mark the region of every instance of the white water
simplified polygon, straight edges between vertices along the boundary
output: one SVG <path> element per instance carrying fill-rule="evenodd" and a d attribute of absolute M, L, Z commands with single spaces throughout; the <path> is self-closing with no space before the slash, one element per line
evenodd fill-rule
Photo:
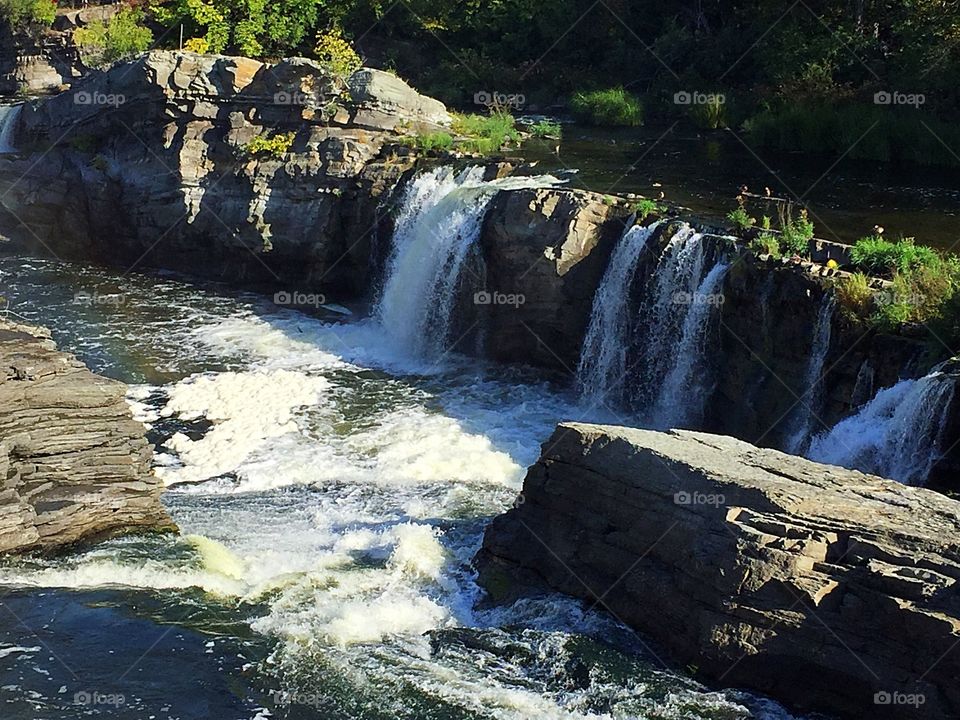
<path fill-rule="evenodd" d="M 601 283 L 596 292 L 589 325 L 577 371 L 577 384 L 580 395 L 588 404 L 621 406 L 626 399 L 627 358 L 630 341 L 631 322 L 634 318 L 630 312 L 629 291 L 635 275 L 637 265 L 646 248 L 649 239 L 660 223 L 655 223 L 648 226 L 631 225 L 622 236 L 611 257 Z"/>
<path fill-rule="evenodd" d="M 22 104 L 14 105 L 0 105 L 0 154 L 9 154 L 17 152 L 13 140 L 16 128 L 16 125 L 22 110 Z"/>
<path fill-rule="evenodd" d="M 672 353 L 673 364 L 664 380 L 651 415 L 654 427 L 666 429 L 673 428 L 697 428 L 702 421 L 705 402 L 712 390 L 711 365 L 707 356 L 708 333 L 721 305 L 723 283 L 730 266 L 719 262 L 708 273 L 691 298 L 691 304 L 685 317 L 681 336 L 676 348 Z"/>
<path fill-rule="evenodd" d="M 831 295 L 825 294 L 821 301 L 813 334 L 813 339 L 806 372 L 800 395 L 789 417 L 788 425 L 789 429 L 784 448 L 787 453 L 798 455 L 803 454 L 815 429 L 823 423 L 819 418 L 823 408 L 823 378 L 825 362 L 830 349 L 832 321 L 835 303 Z"/>
<path fill-rule="evenodd" d="M 838 423 L 833 429 L 814 438 L 806 455 L 815 461 L 847 467 L 893 479 L 909 485 L 922 485 L 941 454 L 941 444 L 946 414 L 954 396 L 956 383 L 955 378 L 946 375 L 938 368 L 923 378 L 904 380 L 891 387 L 883 389 L 854 415 Z"/>
<path fill-rule="evenodd" d="M 560 181 L 552 177 L 515 177 L 483 182 L 483 167 L 471 167 L 457 174 L 449 167 L 441 167 L 415 178 L 407 189 L 396 225 L 391 256 L 387 266 L 387 278 L 375 315 L 397 349 L 413 358 L 438 361 L 443 359 L 460 338 L 449 337 L 462 276 L 471 251 L 475 248 L 489 203 L 499 190 L 557 185 Z"/>

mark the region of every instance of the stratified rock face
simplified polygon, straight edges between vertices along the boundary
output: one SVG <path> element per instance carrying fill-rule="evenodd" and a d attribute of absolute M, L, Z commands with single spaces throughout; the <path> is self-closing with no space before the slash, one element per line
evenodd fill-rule
<path fill-rule="evenodd" d="M 519 591 L 542 585 L 598 603 L 655 641 L 675 663 L 696 666 L 701 674 L 726 686 L 749 686 L 804 709 L 817 709 L 856 718 L 960 717 L 960 610 L 960 504 L 936 493 L 754 447 L 731 438 L 681 431 L 665 433 L 578 424 L 562 424 L 544 447 L 540 460 L 529 470 L 518 507 L 492 521 L 477 559 L 483 583 L 497 599 L 508 599 Z"/>
<path fill-rule="evenodd" d="M 84 541 L 138 529 L 168 529 L 174 526 L 159 501 L 160 485 L 150 468 L 151 451 L 140 423 L 134 421 L 125 399 L 125 385 L 93 374 L 70 355 L 59 352 L 45 330 L 0 321 L 0 553 L 51 550 Z"/>
<path fill-rule="evenodd" d="M 528 363 L 572 372 L 576 368 L 582 343 L 590 317 L 594 295 L 613 247 L 623 230 L 624 216 L 603 201 L 603 195 L 575 190 L 543 188 L 503 191 L 493 200 L 485 221 L 481 242 L 486 267 L 485 290 L 511 295 L 523 295 L 524 303 L 517 305 L 492 305 L 485 328 L 488 338 L 487 347 L 493 358 L 500 361 Z"/>
<path fill-rule="evenodd" d="M 16 135 L 17 146 L 25 151 L 53 146 L 52 151 L 2 163 L 0 181 L 8 215 L 0 220 L 0 231 L 40 254 L 50 249 L 62 257 L 93 258 L 118 266 L 161 267 L 234 282 L 266 283 L 289 290 L 351 292 L 366 288 L 370 246 L 386 216 L 387 201 L 414 160 L 411 150 L 397 144 L 396 126 L 434 128 L 451 122 L 442 104 L 419 95 L 399 79 L 379 71 L 361 70 L 347 83 L 301 57 L 267 65 L 247 58 L 155 51 L 103 73 L 90 76 L 64 94 L 26 105 Z M 273 138 L 290 132 L 292 139 L 288 152 L 251 152 L 247 145 L 256 138 Z"/>

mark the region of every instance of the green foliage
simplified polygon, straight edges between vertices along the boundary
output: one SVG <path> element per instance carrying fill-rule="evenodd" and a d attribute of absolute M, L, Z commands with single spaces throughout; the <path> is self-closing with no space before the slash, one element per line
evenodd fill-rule
<path fill-rule="evenodd" d="M 757 223 L 756 218 L 750 216 L 742 203 L 739 207 L 727 214 L 727 218 L 738 230 L 745 231 L 753 227 Z"/>
<path fill-rule="evenodd" d="M 667 208 L 650 199 L 642 198 L 633 205 L 633 211 L 636 215 L 641 223 L 651 215 L 661 215 L 667 211 Z"/>
<path fill-rule="evenodd" d="M 321 9 L 328 4 L 323 0 L 201 0 L 175 0 L 170 3 L 153 5 L 152 10 L 154 19 L 164 26 L 171 27 L 183 24 L 189 35 L 203 38 L 209 51 L 217 53 L 228 52 L 254 57 L 261 57 L 290 54 L 300 49 L 319 19 Z"/>
<path fill-rule="evenodd" d="M 850 317 L 862 319 L 869 316 L 874 301 L 874 293 L 870 286 L 870 280 L 868 276 L 862 273 L 854 273 L 839 280 L 834 286 L 834 292 L 841 310 Z"/>
<path fill-rule="evenodd" d="M 794 219 L 788 219 L 781 224 L 780 248 L 783 255 L 805 257 L 809 256 L 809 243 L 814 236 L 814 224 L 808 219 L 806 210 L 801 210 L 799 217 Z"/>
<path fill-rule="evenodd" d="M 640 101 L 620 87 L 610 89 L 576 93 L 572 98 L 570 103 L 573 114 L 579 121 L 590 125 L 601 126 L 638 126 L 643 124 L 643 107 Z"/>
<path fill-rule="evenodd" d="M 762 232 L 755 238 L 751 240 L 748 247 L 754 252 L 759 255 L 768 255 L 776 259 L 781 258 L 780 240 L 778 237 L 768 232 Z"/>
<path fill-rule="evenodd" d="M 894 242 L 887 240 L 881 236 L 876 235 L 859 239 L 851 250 L 851 261 L 854 267 L 871 274 L 889 277 L 896 273 L 906 273 L 922 267 L 935 267 L 941 263 L 942 259 L 932 248 L 916 245 L 914 239 L 908 238 Z"/>
<path fill-rule="evenodd" d="M 0 16 L 15 30 L 22 30 L 32 26 L 51 26 L 56 16 L 56 3 L 51 0 L 0 0 Z"/>
<path fill-rule="evenodd" d="M 411 144 L 423 151 L 427 152 L 434 151 L 448 151 L 452 149 L 454 144 L 454 137 L 447 132 L 440 132 L 428 133 L 411 138 Z"/>
<path fill-rule="evenodd" d="M 287 132 L 270 137 L 259 135 L 250 140 L 244 147 L 246 154 L 253 156 L 260 156 L 267 155 L 279 160 L 290 151 L 294 141 L 295 133 L 291 132 Z"/>
<path fill-rule="evenodd" d="M 98 21 L 76 30 L 74 34 L 74 41 L 81 50 L 86 63 L 94 65 L 107 64 L 123 58 L 143 52 L 153 43 L 153 33 L 147 28 L 142 26 L 144 19 L 143 12 L 136 8 L 123 8 L 107 22 Z"/>
<path fill-rule="evenodd" d="M 361 67 L 362 63 L 361 59 L 347 40 L 343 37 L 342 30 L 338 27 L 317 34 L 314 53 L 319 63 L 335 75 L 342 77 L 347 77 Z"/>
<path fill-rule="evenodd" d="M 529 128 L 529 132 L 533 137 L 543 139 L 550 139 L 559 140 L 562 136 L 562 126 L 556 122 L 548 120 L 542 120 L 532 124 Z"/>
<path fill-rule="evenodd" d="M 725 99 L 722 94 L 714 93 L 707 96 L 707 101 L 690 106 L 690 116 L 696 126 L 705 130 L 714 130 L 728 127 Z"/>
<path fill-rule="evenodd" d="M 516 129 L 515 120 L 509 113 L 499 112 L 493 112 L 489 116 L 477 115 L 456 115 L 453 127 L 454 132 L 464 137 L 458 144 L 464 151 L 486 155 L 495 153 L 510 143 L 519 144 L 522 138 L 520 132 Z"/>

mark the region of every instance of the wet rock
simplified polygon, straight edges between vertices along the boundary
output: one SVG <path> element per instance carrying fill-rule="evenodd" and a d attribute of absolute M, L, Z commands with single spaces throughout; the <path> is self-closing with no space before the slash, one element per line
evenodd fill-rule
<path fill-rule="evenodd" d="M 960 597 L 956 590 L 960 572 L 960 504 L 937 493 L 755 447 L 731 438 L 684 431 L 665 433 L 571 423 L 560 425 L 526 478 L 517 507 L 490 523 L 477 561 L 483 582 L 501 601 L 545 587 L 592 601 L 654 640 L 674 663 L 695 666 L 702 676 L 724 686 L 745 686 L 767 693 L 804 710 L 816 710 L 859 718 L 951 718 L 960 715 Z"/>
<path fill-rule="evenodd" d="M 125 399 L 126 385 L 94 374 L 70 355 L 58 351 L 46 330 L 0 321 L 0 552 L 46 551 L 129 531 L 172 529 L 173 525 L 159 500 L 161 485 L 150 469 L 151 452 L 142 425 L 134 420 Z"/>

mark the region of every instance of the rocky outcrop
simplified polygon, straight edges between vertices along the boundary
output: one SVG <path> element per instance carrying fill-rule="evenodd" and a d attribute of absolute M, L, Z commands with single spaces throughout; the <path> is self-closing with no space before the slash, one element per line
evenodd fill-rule
<path fill-rule="evenodd" d="M 77 84 L 70 92 L 25 106 L 16 136 L 19 148 L 50 148 L 44 155 L 0 163 L 0 186 L 6 213 L 1 230 L 29 249 L 69 257 L 94 258 L 124 267 L 164 267 L 219 279 L 344 295 L 366 287 L 371 242 L 388 216 L 390 196 L 415 159 L 409 149 L 399 144 L 395 127 L 432 129 L 451 122 L 441 103 L 422 97 L 394 76 L 376 70 L 362 69 L 346 83 L 308 60 L 296 58 L 269 65 L 244 58 L 155 51 Z M 257 139 L 283 138 L 275 152 L 249 144 Z"/>
<path fill-rule="evenodd" d="M 160 484 L 150 469 L 151 454 L 143 426 L 132 418 L 123 384 L 95 375 L 70 355 L 58 351 L 46 330 L 0 321 L 0 552 L 48 551 L 82 542 L 139 529 L 169 529 L 173 526 L 159 500 Z"/>
<path fill-rule="evenodd" d="M 477 562 L 484 585 L 498 601 L 535 588 L 560 590 L 606 609 L 653 640 L 674 663 L 690 665 L 719 685 L 752 687 L 804 710 L 821 710 L 853 718 L 951 718 L 960 715 L 960 596 L 956 591 L 960 572 L 960 504 L 936 493 L 762 449 L 729 438 L 685 431 L 659 432 L 564 423 L 544 446 L 542 456 L 528 473 L 517 507 L 490 523 Z"/>
<path fill-rule="evenodd" d="M 490 304 L 485 326 L 489 336 L 487 347 L 493 359 L 505 362 L 522 362 L 573 373 L 576 368 L 583 339 L 589 321 L 595 290 L 600 283 L 607 260 L 624 228 L 624 213 L 605 203 L 602 195 L 575 190 L 542 188 L 500 192 L 493 200 L 487 214 L 481 239 L 481 250 L 485 265 L 484 287 L 471 289 L 523 296 L 523 304 Z"/>

